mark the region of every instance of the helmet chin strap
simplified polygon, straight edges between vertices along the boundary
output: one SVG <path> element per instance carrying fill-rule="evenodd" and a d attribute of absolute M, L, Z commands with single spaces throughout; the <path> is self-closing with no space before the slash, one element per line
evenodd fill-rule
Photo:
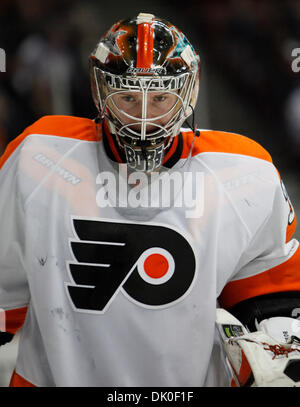
<path fill-rule="evenodd" d="M 188 126 L 193 132 L 196 137 L 198 137 L 200 136 L 200 132 L 201 131 L 197 130 L 197 125 L 195 125 L 195 114 L 193 106 L 190 104 L 189 106 L 192 110 L 192 124 L 190 124 L 186 118 L 185 122 Z"/>

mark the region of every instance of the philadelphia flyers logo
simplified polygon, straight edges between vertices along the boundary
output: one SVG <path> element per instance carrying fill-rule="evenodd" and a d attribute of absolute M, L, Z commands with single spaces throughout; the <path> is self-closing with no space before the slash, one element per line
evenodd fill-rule
<path fill-rule="evenodd" d="M 186 238 L 176 231 L 166 226 L 110 221 L 96 219 L 78 218 L 73 217 L 72 220 L 75 238 L 70 240 L 70 248 L 75 261 L 68 262 L 67 266 L 72 283 L 66 283 L 67 294 L 75 310 L 80 311 L 103 313 L 107 310 L 117 294 L 121 291 L 128 299 L 143 307 L 165 307 L 182 299 L 188 294 L 195 279 L 196 267 L 194 251 Z"/>

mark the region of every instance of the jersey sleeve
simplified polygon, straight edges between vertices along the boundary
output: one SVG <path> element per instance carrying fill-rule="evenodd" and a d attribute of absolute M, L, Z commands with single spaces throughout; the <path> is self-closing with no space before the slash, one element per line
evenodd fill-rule
<path fill-rule="evenodd" d="M 251 238 L 247 246 L 246 250 L 242 253 L 237 266 L 232 275 L 224 287 L 218 299 L 220 305 L 224 308 L 228 309 L 245 300 L 264 295 L 283 292 L 300 292 L 300 253 L 299 242 L 293 236 L 296 226 L 297 221 L 295 212 L 286 190 L 284 184 L 277 171 L 274 166 L 274 173 L 271 189 L 268 181 L 269 192 L 272 196 L 271 203 L 268 214 L 263 220 Z"/>
<path fill-rule="evenodd" d="M 22 143 L 22 139 L 17 139 L 9 145 L 0 160 L 0 221 L 1 225 L 0 230 L 0 298 L 1 320 L 1 330 L 14 334 L 23 323 L 26 315 L 29 298 L 29 293 L 25 268 L 25 263 L 24 212 L 20 187 L 21 181 L 18 168 L 18 160 L 20 153 Z"/>

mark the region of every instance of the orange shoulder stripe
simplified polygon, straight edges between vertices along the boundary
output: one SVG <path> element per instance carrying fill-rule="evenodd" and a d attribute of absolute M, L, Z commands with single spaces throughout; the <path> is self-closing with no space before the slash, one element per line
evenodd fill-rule
<path fill-rule="evenodd" d="M 0 159 L 0 169 L 11 155 L 13 153 L 26 137 L 32 134 L 52 135 L 62 137 L 91 141 L 101 141 L 101 127 L 98 128 L 97 124 L 91 119 L 83 118 L 72 116 L 59 116 L 54 115 L 52 116 L 44 116 L 25 129 L 20 135 L 10 142 Z"/>
<path fill-rule="evenodd" d="M 17 148 L 27 136 L 28 134 L 27 135 L 24 131 L 23 133 L 9 143 L 6 148 L 4 152 L 0 158 L 0 170 L 4 164 Z"/>
<path fill-rule="evenodd" d="M 293 256 L 283 263 L 275 267 L 256 275 L 242 279 L 229 282 L 224 288 L 219 298 L 220 306 L 227 309 L 244 300 L 258 296 L 272 293 L 288 291 L 300 291 L 300 245 Z"/>
<path fill-rule="evenodd" d="M 208 130 L 201 130 L 199 137 L 195 137 L 192 154 L 194 156 L 206 152 L 215 152 L 235 154 L 245 155 L 262 159 L 271 162 L 273 161 L 269 153 L 257 142 L 245 136 L 233 133 L 227 132 Z M 189 154 L 194 136 L 193 131 L 182 132 L 184 139 L 184 145 L 181 158 L 187 158 Z"/>
<path fill-rule="evenodd" d="M 61 137 L 71 138 L 90 141 L 99 141 L 101 138 L 100 133 L 96 131 L 96 123 L 91 119 L 72 116 L 65 116 L 54 115 L 50 116 L 44 116 L 38 120 L 26 129 L 27 134 L 38 134 L 53 135 Z"/>

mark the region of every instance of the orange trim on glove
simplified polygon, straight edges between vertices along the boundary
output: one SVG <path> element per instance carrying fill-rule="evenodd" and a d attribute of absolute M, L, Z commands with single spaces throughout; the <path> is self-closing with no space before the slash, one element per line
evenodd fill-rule
<path fill-rule="evenodd" d="M 232 378 L 231 383 L 231 387 L 242 387 L 246 385 L 250 378 L 252 373 L 252 370 L 246 357 L 243 350 L 241 350 L 241 363 L 240 367 L 239 372 L 236 371 L 230 361 L 229 362 L 238 380 L 238 384 L 234 378 Z"/>

